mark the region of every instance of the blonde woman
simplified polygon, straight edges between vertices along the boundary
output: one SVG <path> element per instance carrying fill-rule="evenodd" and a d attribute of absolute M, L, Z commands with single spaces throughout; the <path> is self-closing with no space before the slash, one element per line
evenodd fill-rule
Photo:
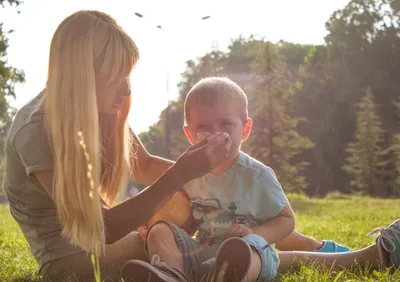
<path fill-rule="evenodd" d="M 139 235 L 133 231 L 149 219 L 157 208 L 166 203 L 185 183 L 206 173 L 225 159 L 230 146 L 230 140 L 228 134 L 219 134 L 197 146 L 189 148 L 175 163 L 151 156 L 128 127 L 127 118 L 131 102 L 129 80 L 129 74 L 139 58 L 138 50 L 133 41 L 111 17 L 98 11 L 79 11 L 66 18 L 58 27 L 51 42 L 47 82 L 45 90 L 19 110 L 9 132 L 6 148 L 6 172 L 4 185 L 9 200 L 11 214 L 18 223 L 30 246 L 33 255 L 39 264 L 41 273 L 48 278 L 54 278 L 69 272 L 81 278 L 92 275 L 93 271 L 89 253 L 100 254 L 102 274 L 119 269 L 124 262 L 130 259 L 146 259 Z M 117 206 L 112 207 L 114 200 L 125 186 L 129 177 L 139 183 L 152 184 L 137 196 Z M 90 157 L 89 167 L 84 153 Z M 88 171 L 92 179 L 88 180 Z"/>

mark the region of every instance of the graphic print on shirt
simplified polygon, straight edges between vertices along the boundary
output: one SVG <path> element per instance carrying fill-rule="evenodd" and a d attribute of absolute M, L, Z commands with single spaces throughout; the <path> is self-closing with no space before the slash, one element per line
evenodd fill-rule
<path fill-rule="evenodd" d="M 256 219 L 251 215 L 242 215 L 236 213 L 237 207 L 233 201 L 228 208 L 229 211 L 223 209 L 219 200 L 215 198 L 207 199 L 193 198 L 191 202 L 194 220 L 197 227 L 197 231 L 194 238 L 199 241 L 203 245 L 212 245 L 220 242 L 222 234 L 233 224 L 242 224 L 248 226 L 252 226 L 256 225 Z"/>

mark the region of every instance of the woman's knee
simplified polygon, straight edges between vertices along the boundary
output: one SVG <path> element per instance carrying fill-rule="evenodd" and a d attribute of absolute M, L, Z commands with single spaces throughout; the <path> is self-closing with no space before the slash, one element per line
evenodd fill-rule
<path fill-rule="evenodd" d="M 147 237 L 147 240 L 149 243 L 154 242 L 159 242 L 167 240 L 174 239 L 174 235 L 172 230 L 168 223 L 164 222 L 156 222 L 155 224 L 150 227 Z"/>

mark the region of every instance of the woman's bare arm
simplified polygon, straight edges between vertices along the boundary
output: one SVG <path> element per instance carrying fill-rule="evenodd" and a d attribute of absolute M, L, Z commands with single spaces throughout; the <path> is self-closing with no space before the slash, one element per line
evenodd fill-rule
<path fill-rule="evenodd" d="M 154 214 L 155 210 L 159 208 L 167 202 L 177 190 L 181 188 L 185 183 L 179 172 L 175 167 L 171 167 L 168 171 L 163 174 L 155 183 L 147 188 L 138 195 L 116 206 L 109 209 L 103 209 L 103 215 L 106 232 L 106 243 L 110 244 L 118 240 L 136 229 L 147 221 Z M 53 171 L 42 171 L 35 174 L 36 177 L 49 194 L 51 194 L 53 179 Z"/>
<path fill-rule="evenodd" d="M 167 170 L 174 164 L 174 162 L 163 158 L 152 155 L 147 151 L 142 143 L 138 137 L 131 131 L 131 133 L 135 141 L 133 145 L 132 152 L 136 152 L 132 158 L 133 168 L 131 178 L 138 184 L 150 185 L 155 181 Z"/>
<path fill-rule="evenodd" d="M 199 143 L 191 147 L 178 158 L 177 162 L 173 165 L 152 184 L 136 196 L 116 206 L 109 209 L 103 209 L 103 214 L 106 233 L 106 243 L 110 244 L 118 240 L 136 229 L 150 219 L 156 210 L 166 204 L 173 194 L 180 189 L 189 181 L 199 177 L 210 171 L 225 160 L 229 151 L 231 144 L 231 140 L 227 134 L 217 134 L 211 139 Z M 35 176 L 51 196 L 53 181 L 53 171 L 48 170 L 35 173 Z"/>

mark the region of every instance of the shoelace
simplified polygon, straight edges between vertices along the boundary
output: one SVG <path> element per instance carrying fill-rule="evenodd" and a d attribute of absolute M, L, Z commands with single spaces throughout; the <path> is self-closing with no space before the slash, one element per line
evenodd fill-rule
<path fill-rule="evenodd" d="M 205 261 L 201 264 L 210 264 L 208 265 L 212 264 L 215 264 L 216 259 L 215 258 L 211 258 L 211 259 Z"/>
<path fill-rule="evenodd" d="M 164 269 L 176 276 L 179 280 L 180 281 L 187 281 L 187 279 L 178 271 L 171 267 L 166 263 L 161 261 L 159 255 L 153 255 L 151 259 L 151 265 L 159 269 Z"/>
<path fill-rule="evenodd" d="M 400 221 L 396 222 L 390 229 L 390 233 L 388 232 L 389 228 L 380 227 L 373 230 L 367 235 L 372 236 L 378 236 L 378 239 L 380 244 L 387 252 L 392 253 L 396 251 L 396 246 L 395 241 L 399 242 L 400 240 Z M 399 229 L 393 227 L 397 225 Z"/>

